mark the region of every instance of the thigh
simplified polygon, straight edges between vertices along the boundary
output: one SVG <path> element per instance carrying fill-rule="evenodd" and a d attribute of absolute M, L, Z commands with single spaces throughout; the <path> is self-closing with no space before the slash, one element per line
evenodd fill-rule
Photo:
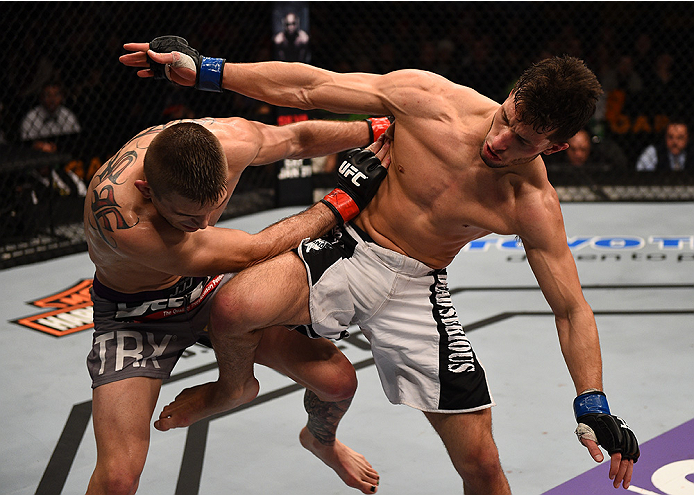
<path fill-rule="evenodd" d="M 294 325 L 311 323 L 308 305 L 309 290 L 306 272 L 302 260 L 293 252 L 288 252 L 269 260 L 243 270 L 220 289 L 213 302 L 213 319 L 221 318 L 246 329 L 258 329 L 278 325 Z"/>
<path fill-rule="evenodd" d="M 439 435 L 444 443 L 454 464 L 459 468 L 459 464 L 480 462 L 487 457 L 494 459 L 498 457 L 497 448 L 493 439 L 492 431 L 491 408 L 486 408 L 475 412 L 451 414 L 439 413 L 425 413 L 425 415 Z"/>
<path fill-rule="evenodd" d="M 149 444 L 151 419 L 161 387 L 161 380 L 144 377 L 136 377 L 109 383 L 93 389 L 93 421 L 97 447 L 97 462 L 123 467 L 127 466 L 141 470 L 144 465 Z"/>

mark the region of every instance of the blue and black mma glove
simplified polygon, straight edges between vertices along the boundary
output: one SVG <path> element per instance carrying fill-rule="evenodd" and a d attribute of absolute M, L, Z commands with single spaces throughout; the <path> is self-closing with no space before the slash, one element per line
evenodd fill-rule
<path fill-rule="evenodd" d="M 154 62 L 148 55 L 147 59 L 154 74 L 155 79 L 171 79 L 169 74 L 170 66 L 177 68 L 183 67 L 195 71 L 196 77 L 195 88 L 206 91 L 222 92 L 223 74 L 225 59 L 205 57 L 200 55 L 198 51 L 191 47 L 184 38 L 176 36 L 160 36 L 150 42 L 149 46 L 152 51 L 160 53 L 169 53 L 175 51 L 182 54 L 181 60 L 173 64 L 161 64 Z"/>
<path fill-rule="evenodd" d="M 362 209 L 366 207 L 376 193 L 381 183 L 387 174 L 387 170 L 373 152 L 367 149 L 358 148 L 349 151 L 338 169 L 338 176 L 337 187 L 320 201 L 327 205 L 336 217 L 338 224 L 342 225 L 357 216 Z"/>
<path fill-rule="evenodd" d="M 573 405 L 575 415 L 578 425 L 575 432 L 578 437 L 579 441 L 584 438 L 594 441 L 606 450 L 609 454 L 620 453 L 623 459 L 637 461 L 640 455 L 638 442 L 633 432 L 622 418 L 610 414 L 608 403 L 604 393 L 596 390 L 584 392 L 575 398 Z"/>

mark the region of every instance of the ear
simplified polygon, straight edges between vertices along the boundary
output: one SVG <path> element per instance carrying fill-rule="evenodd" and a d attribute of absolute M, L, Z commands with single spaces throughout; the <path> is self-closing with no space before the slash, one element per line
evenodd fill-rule
<path fill-rule="evenodd" d="M 146 180 L 145 180 L 137 179 L 139 180 L 135 180 L 134 185 L 146 199 L 151 199 L 153 195 L 151 188 Z"/>
<path fill-rule="evenodd" d="M 546 149 L 542 152 L 543 154 L 548 155 L 565 150 L 569 147 L 569 143 L 557 143 Z"/>

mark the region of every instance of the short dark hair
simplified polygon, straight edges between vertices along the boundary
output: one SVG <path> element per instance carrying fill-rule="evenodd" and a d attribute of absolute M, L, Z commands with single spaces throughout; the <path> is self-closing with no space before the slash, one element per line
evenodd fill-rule
<path fill-rule="evenodd" d="M 207 129 L 201 125 L 191 122 L 184 122 L 171 125 L 162 130 L 151 142 L 144 157 L 144 168 L 145 176 L 154 194 L 161 197 L 174 192 L 187 199 L 198 202 L 202 206 L 216 203 L 226 191 L 228 168 L 225 156 L 220 141 Z"/>
<path fill-rule="evenodd" d="M 582 60 L 566 55 L 549 58 L 536 63 L 524 71 L 514 86 L 513 95 L 518 120 L 532 127 L 538 133 L 551 133 L 550 139 L 555 142 L 565 142 L 587 124 L 594 113 L 598 99 L 603 91 L 598 79 Z"/>
<path fill-rule="evenodd" d="M 688 123 L 686 119 L 680 116 L 675 116 L 670 118 L 668 123 L 667 126 L 668 127 L 672 125 L 682 125 L 688 128 L 689 127 Z"/>

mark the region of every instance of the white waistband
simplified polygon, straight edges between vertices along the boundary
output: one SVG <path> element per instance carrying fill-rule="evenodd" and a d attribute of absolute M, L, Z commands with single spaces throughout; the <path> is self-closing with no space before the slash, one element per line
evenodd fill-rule
<path fill-rule="evenodd" d="M 400 273 L 416 277 L 423 276 L 433 272 L 437 271 L 418 260 L 379 245 L 374 242 L 367 242 L 361 237 L 355 228 L 347 223 L 344 228 L 348 234 L 358 241 L 358 247 L 366 252 L 370 252 L 375 256 L 379 258 L 383 264 Z"/>

